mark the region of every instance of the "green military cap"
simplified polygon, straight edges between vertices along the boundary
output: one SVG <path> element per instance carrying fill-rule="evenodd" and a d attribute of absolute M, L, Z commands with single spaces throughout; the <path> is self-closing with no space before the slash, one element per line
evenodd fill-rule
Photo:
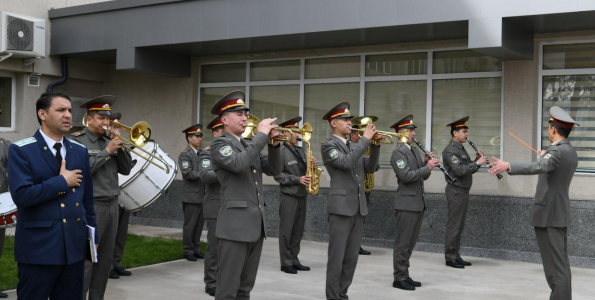
<path fill-rule="evenodd" d="M 323 116 L 323 120 L 328 120 L 329 122 L 333 120 L 333 119 L 342 118 L 353 118 L 349 111 L 350 105 L 348 102 L 341 102 L 334 107 L 328 112 Z"/>
<path fill-rule="evenodd" d="M 296 117 L 292 118 L 280 124 L 279 123 L 279 127 L 284 128 L 299 128 L 299 123 L 302 119 L 301 115 Z"/>
<path fill-rule="evenodd" d="M 187 135 L 191 135 L 202 136 L 202 124 L 196 124 L 189 127 L 182 131 Z"/>
<path fill-rule="evenodd" d="M 397 131 L 404 128 L 407 129 L 413 129 L 417 128 L 413 121 L 413 115 L 411 115 L 411 114 L 404 117 L 391 126 L 390 128 L 394 128 L 396 132 Z"/>
<path fill-rule="evenodd" d="M 550 115 L 550 119 L 549 121 L 557 124 L 563 127 L 570 129 L 572 129 L 574 125 L 581 126 L 561 108 L 557 106 L 552 106 L 549 111 Z"/>
<path fill-rule="evenodd" d="M 447 127 L 451 127 L 452 129 L 456 129 L 463 128 L 468 129 L 468 125 L 465 123 L 469 120 L 469 116 L 467 116 L 465 117 L 453 122 L 446 125 Z"/>
<path fill-rule="evenodd" d="M 111 106 L 115 103 L 116 99 L 113 95 L 102 95 L 89 100 L 81 104 L 79 108 L 86 108 L 88 112 L 95 112 L 102 115 L 111 115 Z"/>
<path fill-rule="evenodd" d="M 249 108 L 245 106 L 245 94 L 241 91 L 237 90 L 229 93 L 222 97 L 213 107 L 211 111 L 211 114 L 221 116 L 222 112 L 230 111 L 228 112 L 242 110 L 249 111 Z"/>

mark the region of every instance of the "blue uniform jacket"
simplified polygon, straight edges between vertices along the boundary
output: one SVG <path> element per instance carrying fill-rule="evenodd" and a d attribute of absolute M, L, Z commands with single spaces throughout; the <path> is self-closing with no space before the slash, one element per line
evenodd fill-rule
<path fill-rule="evenodd" d="M 69 188 L 65 178 L 59 174 L 60 166 L 38 130 L 34 136 L 14 143 L 10 147 L 8 163 L 8 179 L 11 196 L 17 207 L 18 215 L 15 236 L 14 256 L 16 261 L 20 263 L 50 265 L 72 264 L 83 260 L 88 250 L 87 230 L 86 225 L 96 227 L 96 222 L 93 201 L 93 189 L 87 149 L 80 144 L 65 138 L 64 143 L 66 150 L 66 170 L 73 170 L 78 169 L 82 171 L 83 179 L 80 187 Z M 98 241 L 97 234 L 94 240 Z"/>

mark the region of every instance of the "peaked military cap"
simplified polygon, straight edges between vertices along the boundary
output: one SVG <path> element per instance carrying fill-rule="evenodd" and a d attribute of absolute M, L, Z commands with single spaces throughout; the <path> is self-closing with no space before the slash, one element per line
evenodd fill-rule
<path fill-rule="evenodd" d="M 211 111 L 211 114 L 221 116 L 222 112 L 230 111 L 228 112 L 235 111 L 244 110 L 249 111 L 249 108 L 245 106 L 245 96 L 244 92 L 240 91 L 232 91 L 226 95 L 221 98 L 213 107 Z"/>
<path fill-rule="evenodd" d="M 563 127 L 570 129 L 572 129 L 574 125 L 581 126 L 561 108 L 557 106 L 552 106 L 550 109 L 549 114 L 550 112 L 550 117 L 549 121 L 557 124 Z"/>
<path fill-rule="evenodd" d="M 413 129 L 417 128 L 413 121 L 413 114 L 412 116 L 411 114 L 404 117 L 391 126 L 390 128 L 394 128 L 396 132 L 397 131 L 400 129 L 404 128 L 409 129 Z"/>
<path fill-rule="evenodd" d="M 111 113 L 110 118 L 110 120 L 114 120 L 116 121 L 120 119 L 121 119 L 122 115 L 122 114 L 118 112 L 119 113 Z"/>
<path fill-rule="evenodd" d="M 292 118 L 280 124 L 279 123 L 279 127 L 286 128 L 299 128 L 299 123 L 302 119 L 301 115 L 296 117 Z"/>
<path fill-rule="evenodd" d="M 182 131 L 187 135 L 191 135 L 202 136 L 202 124 L 196 124 L 189 127 Z"/>
<path fill-rule="evenodd" d="M 207 129 L 215 130 L 216 129 L 223 126 L 223 124 L 220 119 L 221 118 L 217 116 L 217 117 L 212 120 L 207 126 Z"/>
<path fill-rule="evenodd" d="M 116 100 L 115 96 L 109 95 L 103 95 L 89 100 L 81 104 L 79 108 L 86 108 L 88 112 L 95 112 L 102 115 L 111 115 L 111 107 Z"/>
<path fill-rule="evenodd" d="M 342 118 L 353 118 L 349 111 L 350 105 L 348 102 L 341 102 L 333 108 L 323 116 L 323 120 L 328 120 L 329 122 L 333 120 L 333 119 Z"/>
<path fill-rule="evenodd" d="M 449 126 L 453 129 L 458 129 L 463 128 L 468 129 L 468 125 L 465 123 L 469 120 L 469 116 L 467 116 L 463 118 L 451 123 L 445 126 Z"/>
<path fill-rule="evenodd" d="M 364 128 L 369 124 L 371 124 L 377 121 L 379 117 L 375 116 L 361 116 L 353 119 L 352 120 L 352 128 L 358 129 L 363 128 Z"/>

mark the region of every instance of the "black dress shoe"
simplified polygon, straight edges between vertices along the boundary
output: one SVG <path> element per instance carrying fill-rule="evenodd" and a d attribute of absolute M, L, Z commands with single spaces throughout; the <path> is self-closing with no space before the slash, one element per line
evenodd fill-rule
<path fill-rule="evenodd" d="M 204 259 L 204 255 L 203 254 L 199 252 L 195 252 L 194 255 L 197 259 Z"/>
<path fill-rule="evenodd" d="M 189 261 L 197 261 L 197 259 L 195 255 L 191 254 L 192 255 L 186 255 L 185 258 Z"/>
<path fill-rule="evenodd" d="M 371 252 L 365 250 L 361 247 L 360 246 L 359 254 L 362 255 L 371 255 Z"/>
<path fill-rule="evenodd" d="M 394 281 L 393 283 L 393 287 L 395 288 L 399 288 L 399 289 L 412 291 L 416 289 L 413 285 L 409 284 L 406 280 L 403 280 L 399 281 Z"/>
<path fill-rule="evenodd" d="M 289 274 L 297 274 L 297 269 L 292 266 L 282 266 L 281 268 L 281 272 L 282 271 Z"/>
<path fill-rule="evenodd" d="M 420 287 L 422 286 L 421 282 L 414 281 L 412 278 L 408 277 L 404 280 L 406 281 L 411 285 L 415 287 Z"/>
<path fill-rule="evenodd" d="M 446 266 L 447 266 L 455 268 L 464 268 L 466 267 L 462 264 L 456 259 L 451 261 L 446 261 Z"/>
<path fill-rule="evenodd" d="M 461 264 L 465 266 L 471 266 L 472 264 L 472 263 L 465 261 L 461 258 L 457 258 L 457 261 Z"/>
<path fill-rule="evenodd" d="M 123 276 L 131 276 L 132 273 L 130 271 L 123 269 L 125 268 L 120 267 L 116 267 L 115 269 L 114 267 L 114 270 L 118 275 Z"/>
<path fill-rule="evenodd" d="M 205 288 L 205 292 L 211 296 L 213 296 L 214 297 L 216 293 L 216 287 L 210 287 L 212 288 L 206 287 Z"/>
<path fill-rule="evenodd" d="M 340 294 L 340 296 L 339 294 L 340 298 L 347 299 L 349 299 L 348 295 L 344 294 Z"/>
<path fill-rule="evenodd" d="M 112 270 L 110 270 L 108 278 L 109 277 L 111 279 L 119 279 L 119 275 L 116 271 Z"/>
<path fill-rule="evenodd" d="M 0 298 L 6 298 L 9 296 L 5 293 L 0 292 Z"/>
<path fill-rule="evenodd" d="M 304 266 L 300 264 L 299 265 L 295 265 L 293 266 L 295 270 L 300 271 L 310 271 L 310 267 Z"/>

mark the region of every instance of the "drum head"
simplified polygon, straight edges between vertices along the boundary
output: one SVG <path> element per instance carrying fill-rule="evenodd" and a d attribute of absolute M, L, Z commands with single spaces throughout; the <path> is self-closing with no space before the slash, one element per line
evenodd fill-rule
<path fill-rule="evenodd" d="M 133 163 L 133 167 L 128 175 L 118 174 L 119 187 L 124 187 L 132 182 L 135 178 L 141 174 L 142 170 L 146 169 L 150 163 L 146 160 L 140 157 L 135 153 L 131 151 L 131 158 Z M 154 154 L 156 153 L 157 145 L 154 141 L 150 141 L 142 148 L 150 153 Z M 147 154 L 139 150 L 134 151 L 146 157 L 151 158 Z"/>
<path fill-rule="evenodd" d="M 12 199 L 11 196 L 10 192 L 0 193 L 0 216 L 6 215 L 14 212 L 18 210 Z"/>

